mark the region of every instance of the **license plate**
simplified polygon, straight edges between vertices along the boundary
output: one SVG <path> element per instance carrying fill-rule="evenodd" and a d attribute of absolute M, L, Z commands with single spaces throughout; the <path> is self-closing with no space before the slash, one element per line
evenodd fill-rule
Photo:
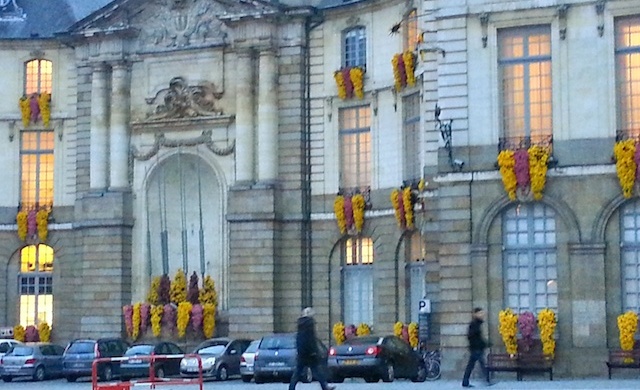
<path fill-rule="evenodd" d="M 270 362 L 268 365 L 271 367 L 281 367 L 285 365 L 285 363 L 283 362 Z"/>
<path fill-rule="evenodd" d="M 4 369 L 5 372 L 14 372 L 19 370 L 21 368 L 18 366 L 5 366 Z"/>
<path fill-rule="evenodd" d="M 189 372 L 197 372 L 199 371 L 198 367 L 187 367 L 186 371 Z"/>
<path fill-rule="evenodd" d="M 130 358 L 129 363 L 134 364 L 138 364 L 142 363 L 142 360 L 140 359 L 131 359 Z"/>
<path fill-rule="evenodd" d="M 350 359 L 348 360 L 343 360 L 342 363 L 344 365 L 355 365 L 359 363 L 359 361 L 358 360 Z"/>
<path fill-rule="evenodd" d="M 71 366 L 75 368 L 80 368 L 84 367 L 84 364 L 82 363 L 75 363 Z"/>

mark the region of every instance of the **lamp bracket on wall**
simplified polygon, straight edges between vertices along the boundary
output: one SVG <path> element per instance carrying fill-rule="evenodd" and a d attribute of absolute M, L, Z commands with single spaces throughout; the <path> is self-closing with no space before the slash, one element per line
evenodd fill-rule
<path fill-rule="evenodd" d="M 461 171 L 464 165 L 464 161 L 458 159 L 454 159 L 452 153 L 452 125 L 453 119 L 451 119 L 444 121 L 440 119 L 441 109 L 436 103 L 434 115 L 435 113 L 436 128 L 439 132 L 444 142 L 444 147 L 447 152 L 448 156 L 449 165 L 456 171 Z"/>

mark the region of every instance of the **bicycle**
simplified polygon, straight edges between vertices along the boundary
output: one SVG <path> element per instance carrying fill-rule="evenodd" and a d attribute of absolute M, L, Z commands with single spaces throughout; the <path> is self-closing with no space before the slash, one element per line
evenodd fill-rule
<path fill-rule="evenodd" d="M 426 379 L 429 381 L 433 381 L 439 379 L 441 375 L 441 355 L 440 350 L 436 349 L 428 351 L 424 350 L 422 353 L 422 358 L 425 364 L 426 372 Z"/>

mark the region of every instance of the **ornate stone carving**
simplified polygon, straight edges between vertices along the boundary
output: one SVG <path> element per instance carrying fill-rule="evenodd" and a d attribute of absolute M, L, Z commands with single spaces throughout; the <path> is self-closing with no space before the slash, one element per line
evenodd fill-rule
<path fill-rule="evenodd" d="M 213 83 L 208 83 L 196 86 L 189 86 L 184 78 L 180 77 L 175 77 L 170 81 L 169 87 L 159 91 L 154 98 L 147 99 L 147 103 L 156 105 L 155 109 L 148 117 L 149 120 L 184 118 L 190 118 L 202 116 L 218 116 L 223 114 L 222 110 L 216 108 L 216 101 L 222 97 L 222 92 L 218 91 Z"/>
<path fill-rule="evenodd" d="M 226 156 L 231 154 L 235 149 L 235 140 L 233 140 L 225 147 L 218 147 L 212 140 L 212 130 L 204 130 L 201 135 L 195 138 L 176 140 L 167 139 L 164 133 L 156 133 L 154 143 L 150 150 L 146 152 L 141 152 L 134 146 L 131 147 L 131 157 L 137 160 L 146 161 L 155 156 L 162 147 L 170 148 L 185 147 L 191 147 L 203 144 L 213 153 L 220 156 Z"/>

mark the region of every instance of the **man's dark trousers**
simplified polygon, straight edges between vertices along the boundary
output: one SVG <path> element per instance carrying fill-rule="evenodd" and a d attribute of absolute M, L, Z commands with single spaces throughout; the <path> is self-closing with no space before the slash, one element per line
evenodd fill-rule
<path fill-rule="evenodd" d="M 469 360 L 467 365 L 465 371 L 462 384 L 464 386 L 469 386 L 469 379 L 472 372 L 477 361 L 479 363 L 488 384 L 490 382 L 489 373 L 486 367 L 484 356 L 484 350 L 471 350 Z"/>

